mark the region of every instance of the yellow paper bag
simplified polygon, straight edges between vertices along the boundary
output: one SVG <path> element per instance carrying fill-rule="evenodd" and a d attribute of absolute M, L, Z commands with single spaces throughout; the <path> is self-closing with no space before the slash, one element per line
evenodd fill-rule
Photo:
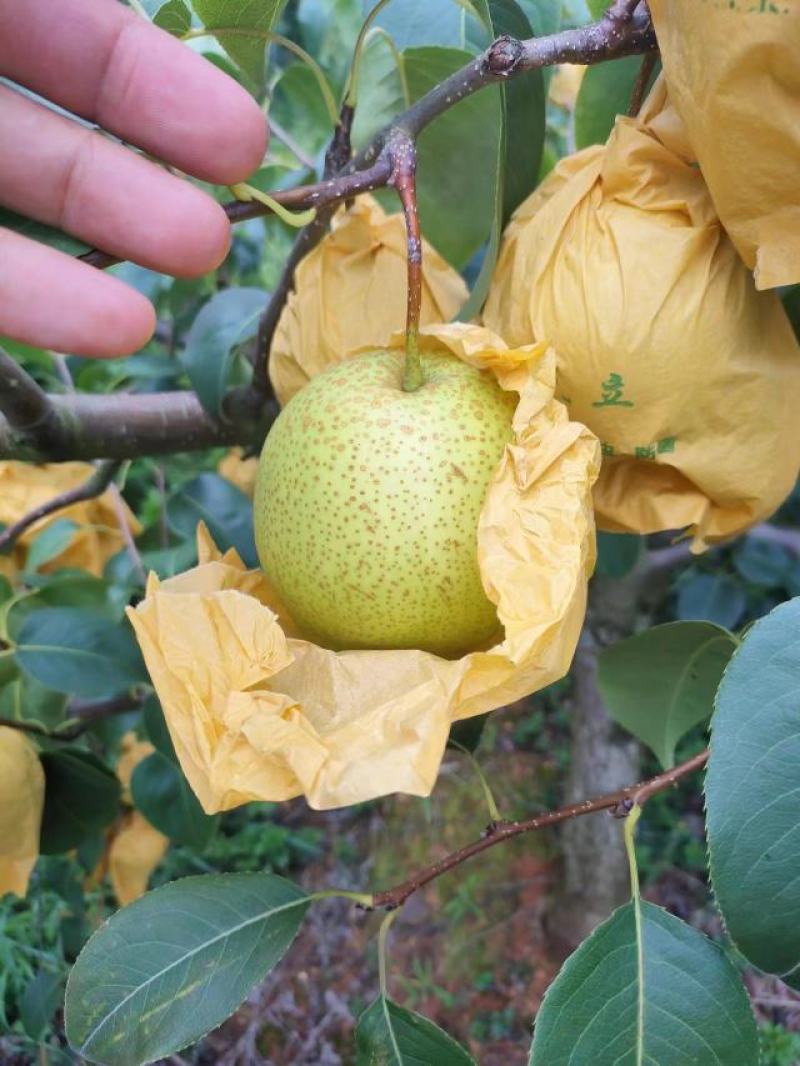
<path fill-rule="evenodd" d="M 149 823 L 138 810 L 129 809 L 121 814 L 108 832 L 105 851 L 89 882 L 90 887 L 100 883 L 107 872 L 115 897 L 122 907 L 146 893 L 151 874 L 163 858 L 169 846 L 169 839 Z M 122 789 L 122 801 L 128 808 L 132 807 L 131 780 L 136 766 L 156 750 L 149 741 L 141 740 L 131 731 L 123 736 L 116 770 Z"/>
<path fill-rule="evenodd" d="M 594 494 L 598 526 L 606 530 L 644 533 L 692 527 L 697 550 L 708 542 L 735 534 L 772 513 L 793 487 L 800 465 L 800 439 L 794 426 L 800 401 L 800 349 L 777 295 L 759 292 L 720 223 L 700 171 L 688 161 L 685 132 L 659 81 L 638 120 L 619 118 L 606 147 L 596 145 L 562 161 L 543 185 L 515 213 L 506 234 L 484 314 L 486 324 L 514 345 L 545 339 L 558 351 L 558 395 L 568 404 L 571 417 L 587 425 L 601 439 L 605 462 Z"/>
<path fill-rule="evenodd" d="M 65 550 L 41 567 L 46 573 L 62 568 L 79 568 L 101 577 L 106 561 L 125 546 L 111 492 L 107 490 L 95 499 L 76 503 L 36 522 L 23 533 L 10 556 L 0 556 L 0 573 L 11 576 L 24 567 L 28 547 L 43 530 L 60 518 L 74 521 L 78 526 Z M 84 484 L 92 475 L 94 469 L 89 463 L 71 462 L 59 464 L 34 464 L 17 461 L 0 461 L 0 523 L 10 526 L 34 509 L 63 493 Z M 133 534 L 137 534 L 141 528 L 135 516 L 124 506 L 125 518 Z"/>
<path fill-rule="evenodd" d="M 219 463 L 217 469 L 219 474 L 228 480 L 250 498 L 254 495 L 258 466 L 258 457 L 244 458 L 243 449 L 238 447 L 230 450 Z"/>
<path fill-rule="evenodd" d="M 142 896 L 147 890 L 150 877 L 163 858 L 169 844 L 168 838 L 154 828 L 140 812 L 133 810 L 122 816 L 111 839 L 108 852 L 108 870 L 114 894 L 121 907 Z"/>
<path fill-rule="evenodd" d="M 39 855 L 39 838 L 44 799 L 44 775 L 35 747 L 22 731 L 0 726 L 0 897 L 7 893 L 24 896 L 27 890 L 28 882 Z"/>
<path fill-rule="evenodd" d="M 514 435 L 490 483 L 477 530 L 479 567 L 488 597 L 496 605 L 505 638 L 492 649 L 449 660 L 418 650 L 332 652 L 303 639 L 276 598 L 265 573 L 246 570 L 233 550 L 221 556 L 201 529 L 198 568 L 163 582 L 151 574 L 145 599 L 129 614 L 160 700 L 182 768 L 205 810 L 211 814 L 253 800 L 282 800 L 303 794 L 315 809 L 339 807 L 395 792 L 425 796 L 432 790 L 452 722 L 503 706 L 556 680 L 568 670 L 582 625 L 588 577 L 595 563 L 591 491 L 599 461 L 598 441 L 582 426 L 569 421 L 564 406 L 554 399 L 555 357 L 545 345 L 511 348 L 482 327 L 456 324 L 426 329 L 419 340 L 424 349 L 446 351 L 495 374 L 501 387 L 520 396 L 513 420 Z M 400 348 L 402 335 L 389 342 Z"/>
<path fill-rule="evenodd" d="M 759 290 L 800 282 L 800 0 L 651 0 L 650 5 L 671 98 L 685 123 L 688 135 L 722 223 L 748 267 L 754 270 Z"/>
<path fill-rule="evenodd" d="M 282 314 L 270 350 L 269 375 L 279 402 L 284 405 L 310 378 L 357 348 L 380 346 L 406 324 L 407 250 L 405 222 L 401 213 L 387 215 L 373 198 L 365 195 L 335 217 L 332 230 L 300 264 L 296 272 L 295 287 Z M 469 295 L 462 277 L 424 240 L 420 324 L 445 322 L 455 316 Z"/>

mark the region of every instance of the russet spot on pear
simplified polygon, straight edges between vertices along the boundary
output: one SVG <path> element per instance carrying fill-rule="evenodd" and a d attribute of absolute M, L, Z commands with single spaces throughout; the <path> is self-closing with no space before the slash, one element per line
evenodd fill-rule
<path fill-rule="evenodd" d="M 450 658 L 485 645 L 501 631 L 495 609 L 483 590 L 477 560 L 477 523 L 490 480 L 512 435 L 511 425 L 516 397 L 503 391 L 489 372 L 477 370 L 450 354 L 422 353 L 424 384 L 414 392 L 402 391 L 403 352 L 379 350 L 359 355 L 317 376 L 288 403 L 271 429 L 262 452 L 254 507 L 256 538 L 261 564 L 303 635 L 332 650 L 421 648 Z"/>

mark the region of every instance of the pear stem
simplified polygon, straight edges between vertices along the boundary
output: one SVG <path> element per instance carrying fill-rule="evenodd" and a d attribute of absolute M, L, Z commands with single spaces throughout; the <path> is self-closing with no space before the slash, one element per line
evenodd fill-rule
<path fill-rule="evenodd" d="M 418 338 L 422 291 L 422 247 L 416 193 L 416 150 L 414 142 L 407 132 L 397 129 L 393 134 L 388 146 L 392 163 L 392 171 L 389 183 L 395 187 L 401 202 L 405 219 L 407 238 L 407 294 L 406 349 L 403 383 L 403 389 L 408 392 L 414 392 L 424 384 L 424 376 L 421 363 Z"/>

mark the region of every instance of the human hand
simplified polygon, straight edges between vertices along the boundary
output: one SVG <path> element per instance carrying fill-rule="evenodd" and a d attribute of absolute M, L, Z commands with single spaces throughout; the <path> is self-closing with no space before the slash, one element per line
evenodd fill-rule
<path fill-rule="evenodd" d="M 231 184 L 245 179 L 261 162 L 266 146 L 266 123 L 255 101 L 235 81 L 172 37 L 112 0 L 0 0 L 0 74 L 186 173 L 214 183 Z M 117 256 L 174 276 L 193 277 L 214 269 L 227 254 L 230 226 L 222 208 L 206 193 L 127 148 L 0 83 L 0 205 L 62 229 Z M 155 328 L 154 309 L 143 296 L 119 280 L 61 252 L 0 227 L 0 334 L 38 346 L 95 357 L 127 355 L 145 344 Z"/>

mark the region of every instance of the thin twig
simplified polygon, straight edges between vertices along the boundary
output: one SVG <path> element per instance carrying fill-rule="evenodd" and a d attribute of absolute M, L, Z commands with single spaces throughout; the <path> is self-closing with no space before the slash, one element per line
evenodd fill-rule
<path fill-rule="evenodd" d="M 193 391 L 137 395 L 118 394 L 102 395 L 44 396 L 53 413 L 37 425 L 35 434 L 20 435 L 0 402 L 0 458 L 57 459 L 129 458 L 194 450 L 221 445 L 259 446 L 276 410 L 265 390 L 266 367 L 250 389 L 238 389 L 225 400 L 225 418 L 215 418 L 205 411 Z M 414 139 L 432 122 L 472 93 L 532 70 L 564 62 L 592 64 L 653 50 L 657 43 L 645 4 L 634 12 L 632 4 L 617 1 L 610 14 L 590 25 L 524 41 L 501 36 L 487 50 L 440 83 L 388 125 L 338 174 L 321 182 L 275 193 L 274 199 L 292 211 L 313 207 L 319 212 L 388 184 L 392 163 L 382 151 L 398 127 Z M 231 223 L 267 214 L 271 209 L 258 202 L 236 202 L 225 206 Z M 96 267 L 105 267 L 120 260 L 96 248 L 80 258 Z M 284 300 L 290 288 L 281 286 L 280 298 Z M 0 364 L 0 382 L 5 378 Z"/>
<path fill-rule="evenodd" d="M 632 18 L 641 1 L 642 0 L 614 0 L 609 6 L 604 16 L 605 20 L 624 23 L 629 22 Z"/>
<path fill-rule="evenodd" d="M 270 115 L 268 121 L 270 132 L 290 150 L 300 163 L 310 169 L 314 169 L 315 165 L 314 159 L 303 149 L 286 129 L 285 129 Z"/>
<path fill-rule="evenodd" d="M 130 561 L 140 580 L 142 585 L 146 585 L 147 577 L 147 572 L 135 542 L 132 530 L 126 512 L 125 503 L 118 485 L 112 484 L 110 488 L 112 502 L 117 520 Z"/>
<path fill-rule="evenodd" d="M 46 422 L 52 413 L 52 408 L 48 395 L 28 373 L 4 350 L 0 347 L 0 414 L 4 415 L 10 427 L 14 430 L 27 432 Z"/>
<path fill-rule="evenodd" d="M 423 379 L 418 340 L 422 292 L 422 244 L 416 192 L 416 168 L 417 158 L 415 144 L 411 137 L 398 129 L 393 134 L 387 146 L 392 162 L 392 173 L 389 183 L 396 189 L 402 206 L 406 229 L 407 265 L 407 300 L 405 362 L 403 385 L 405 391 L 411 392 L 423 386 Z"/>
<path fill-rule="evenodd" d="M 49 728 L 37 722 L 0 717 L 0 726 L 61 742 L 69 742 L 76 739 L 92 727 L 95 723 L 104 719 L 139 709 L 144 701 L 146 694 L 133 692 L 98 702 L 73 701 L 66 707 L 67 719 L 54 728 Z"/>
<path fill-rule="evenodd" d="M 0 533 L 0 552 L 8 552 L 23 533 L 40 520 L 77 503 L 93 499 L 99 496 L 107 489 L 121 464 L 120 460 L 104 460 L 98 464 L 92 475 L 83 484 L 56 496 L 43 504 L 33 509 L 16 522 Z"/>
<path fill-rule="evenodd" d="M 284 265 L 278 282 L 260 319 L 256 343 L 253 350 L 253 373 L 249 387 L 232 391 L 225 400 L 226 416 L 235 420 L 240 413 L 253 414 L 262 406 L 265 398 L 271 396 L 271 386 L 269 378 L 269 355 L 280 318 L 294 286 L 295 272 L 301 261 L 320 241 L 326 232 L 337 205 L 319 208 L 314 219 L 298 233 Z M 345 102 L 325 156 L 323 180 L 330 183 L 349 164 L 351 157 L 351 133 L 354 116 L 354 109 Z M 391 164 L 387 157 L 380 156 L 372 168 L 373 172 L 388 176 Z"/>
<path fill-rule="evenodd" d="M 618 0 L 599 22 L 544 37 L 520 41 L 510 37 L 500 37 L 483 53 L 432 89 L 405 112 L 393 119 L 351 163 L 344 172 L 333 179 L 270 194 L 278 203 L 292 211 L 334 205 L 387 184 L 390 173 L 386 167 L 372 168 L 394 128 L 401 128 L 414 137 L 439 116 L 476 91 L 532 70 L 561 63 L 592 64 L 656 49 L 656 42 L 648 12 L 635 10 L 631 0 Z M 256 201 L 244 203 L 235 202 L 224 206 L 231 223 L 271 213 L 266 205 Z M 95 248 L 80 258 L 97 267 L 106 267 L 120 260 Z"/>
<path fill-rule="evenodd" d="M 641 806 L 656 793 L 666 790 L 685 776 L 703 768 L 710 753 L 706 750 L 691 759 L 649 780 L 594 799 L 574 804 L 519 822 L 500 822 L 490 827 L 484 836 L 418 872 L 398 886 L 375 894 L 373 898 L 373 907 L 391 910 L 399 907 L 413 894 L 424 886 L 478 854 L 516 836 L 560 823 L 573 818 L 609 809 L 617 817 L 625 817 L 635 805 Z"/>
<path fill-rule="evenodd" d="M 658 58 L 657 53 L 651 52 L 644 55 L 632 93 L 627 114 L 631 117 L 636 117 L 640 110 L 652 75 Z"/>
<path fill-rule="evenodd" d="M 290 210 L 297 211 L 313 208 L 320 210 L 384 186 L 388 179 L 388 169 L 383 163 L 346 174 L 334 179 L 283 191 L 275 191 L 270 194 L 275 201 Z M 259 201 L 237 201 L 222 205 L 231 224 L 273 213 L 272 209 Z M 119 257 L 94 248 L 80 257 L 84 262 L 101 269 L 122 262 Z"/>

